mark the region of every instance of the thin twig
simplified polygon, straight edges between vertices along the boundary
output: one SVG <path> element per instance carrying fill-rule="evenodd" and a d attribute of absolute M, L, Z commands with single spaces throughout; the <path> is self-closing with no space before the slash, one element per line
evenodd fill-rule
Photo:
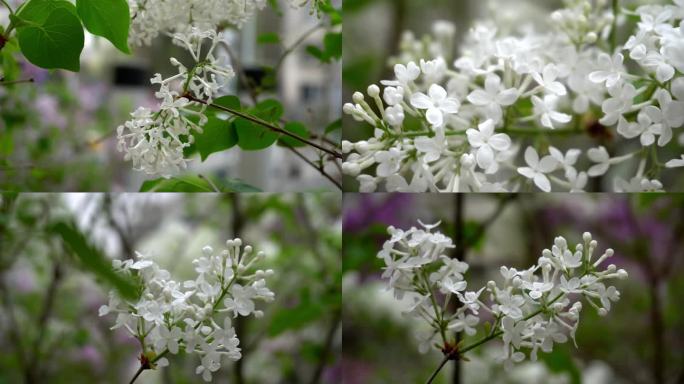
<path fill-rule="evenodd" d="M 0 78 L 0 85 L 7 86 L 5 85 L 10 85 L 26 83 L 33 83 L 36 81 L 32 78 L 15 80 L 11 81 L 5 81 L 4 77 L 2 78 Z"/>
<path fill-rule="evenodd" d="M 336 187 L 342 190 L 342 184 L 325 171 L 323 167 L 317 165 L 294 148 L 288 145 L 287 148 L 299 157 L 308 164 L 317 170 L 323 176 L 333 183 Z"/>
<path fill-rule="evenodd" d="M 49 285 L 46 294 L 42 310 L 37 323 L 38 334 L 33 343 L 31 354 L 28 361 L 27 378 L 29 382 L 39 382 L 41 375 L 41 366 L 39 363 L 39 357 L 42 343 L 44 340 L 45 329 L 54 309 L 54 303 L 57 292 L 62 276 L 62 268 L 59 260 L 55 260 Z"/>
<path fill-rule="evenodd" d="M 319 23 L 307 31 L 290 46 L 284 50 L 275 65 L 273 71 L 277 73 L 287 57 L 296 50 L 296 48 L 317 31 L 323 27 L 323 23 Z"/>
<path fill-rule="evenodd" d="M 310 384 L 315 384 L 319 383 L 325 367 L 333 345 L 335 335 L 340 323 L 341 317 L 341 312 L 339 309 L 335 314 L 333 320 L 329 329 L 327 333 L 323 352 L 320 355 L 318 363 L 313 375 L 309 383 Z"/>
<path fill-rule="evenodd" d="M 130 380 L 129 384 L 133 384 L 136 380 L 141 374 L 145 369 L 146 368 L 142 365 L 141 365 L 136 372 L 132 379 Z"/>
<path fill-rule="evenodd" d="M 280 127 L 259 118 L 225 106 L 209 103 L 204 100 L 199 99 L 190 94 L 185 94 L 183 97 L 195 102 L 215 108 L 234 115 L 269 129 L 274 132 L 276 132 L 289 137 L 327 153 L 337 158 L 342 159 L 342 155 L 335 151 L 324 147 L 307 139 L 301 137 Z"/>
<path fill-rule="evenodd" d="M 426 383 L 427 384 L 431 384 L 433 381 L 437 376 L 441 370 L 446 364 L 447 362 L 453 358 L 453 352 L 452 354 L 448 354 L 444 356 L 443 360 L 441 361 L 439 365 L 429 378 Z"/>

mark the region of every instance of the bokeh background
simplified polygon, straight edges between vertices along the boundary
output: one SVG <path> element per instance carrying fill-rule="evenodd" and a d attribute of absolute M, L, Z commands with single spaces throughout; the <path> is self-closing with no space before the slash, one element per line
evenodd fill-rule
<path fill-rule="evenodd" d="M 213 383 L 340 383 L 341 315 L 341 227 L 339 195 L 323 193 L 269 195 L 159 194 L 152 196 L 141 194 L 44 194 L 0 195 L 0 383 L 128 383 L 138 367 L 139 344 L 123 330 L 110 331 L 115 319 L 111 316 L 98 317 L 98 308 L 108 301 L 107 294 L 112 287 L 103 272 L 92 268 L 65 248 L 61 238 L 50 229 L 53 222 L 73 221 L 90 243 L 111 259 L 131 258 L 136 250 L 148 253 L 177 280 L 193 279 L 195 272 L 191 261 L 200 256 L 202 247 L 209 244 L 217 250 L 229 239 L 237 236 L 268 255 L 261 265 L 276 271 L 268 285 L 276 294 L 275 302 L 258 304 L 265 314 L 262 319 L 243 318 L 236 324 L 244 357 L 237 363 L 224 362 Z M 170 357 L 170 367 L 144 372 L 136 383 L 197 383 L 203 380 L 194 373 L 199 358 L 180 353 Z"/>
<path fill-rule="evenodd" d="M 392 61 L 398 56 L 402 38 L 406 33 L 410 34 L 418 41 L 431 34 L 434 23 L 442 20 L 452 22 L 456 27 L 454 57 L 446 58 L 447 65 L 453 68 L 453 61 L 459 56 L 460 46 L 475 23 L 486 22 L 496 27 L 500 35 L 522 35 L 524 31 L 546 32 L 552 30 L 550 12 L 564 7 L 564 0 L 353 0 L 344 0 L 343 61 L 343 102 L 351 102 L 354 91 L 365 92 L 368 86 L 394 77 Z M 614 129 L 611 135 L 592 137 L 586 135 L 568 138 L 552 138 L 555 147 L 587 149 L 603 144 L 612 153 L 626 153 L 637 148 L 639 143 L 633 140 L 626 144 L 617 137 Z M 372 129 L 366 124 L 357 122 L 346 113 L 343 117 L 343 139 L 354 142 L 372 137 Z M 627 18 L 623 15 L 619 18 L 618 31 L 619 41 L 624 44 L 639 20 L 634 17 Z M 671 4 L 673 0 L 620 0 L 620 7 L 633 10 L 641 5 L 654 4 Z M 667 190 L 678 191 L 684 189 L 683 180 L 674 172 L 665 173 L 661 180 L 664 184 L 674 186 Z M 612 178 L 594 178 L 587 187 L 593 191 L 613 190 Z M 660 156 L 661 160 L 679 158 L 682 148 L 673 141 L 666 153 Z M 630 179 L 633 175 L 634 164 L 617 168 L 615 175 Z M 354 178 L 344 176 L 344 190 L 358 191 L 358 184 Z M 604 9 L 610 9 L 611 0 L 588 0 L 592 4 L 603 4 Z M 582 158 L 579 164 L 583 168 L 590 163 Z M 684 144 L 684 135 L 680 135 L 679 142 Z"/>
<path fill-rule="evenodd" d="M 599 317 L 590 305 L 584 305 L 577 337 L 578 349 L 570 343 L 554 345 L 553 353 L 541 355 L 537 363 L 527 361 L 507 373 L 493 358 L 501 349 L 501 342 L 493 342 L 468 354 L 471 361 L 461 363 L 460 382 L 453 379 L 453 367 L 451 362 L 435 383 L 580 383 L 597 384 L 630 383 L 681 383 L 684 378 L 684 299 L 681 293 L 684 281 L 684 195 L 645 194 L 632 196 L 603 194 L 537 196 L 533 194 L 507 195 L 453 195 L 387 194 L 361 195 L 347 194 L 344 201 L 343 298 L 343 364 L 346 384 L 375 383 L 424 383 L 442 359 L 442 354 L 434 350 L 425 355 L 419 354 L 416 334 L 426 327 L 422 321 L 403 315 L 411 303 L 396 301 L 380 277 L 384 263 L 375 256 L 388 236 L 386 227 L 408 228 L 417 224 L 417 218 L 426 223 L 442 222 L 440 230 L 454 240 L 461 233 L 463 257 L 471 266 L 465 277 L 472 287 L 484 286 L 488 280 L 500 281 L 499 266 L 504 265 L 523 269 L 535 264 L 543 249 L 551 246 L 556 235 L 564 236 L 571 245 L 580 242 L 583 231 L 590 231 L 599 243 L 598 252 L 613 247 L 616 255 L 609 262 L 629 271 L 629 279 L 614 282 L 622 297 L 613 307 L 607 317 Z M 476 341 L 482 334 L 471 337 Z"/>
<path fill-rule="evenodd" d="M 0 190 L 73 192 L 88 191 L 138 191 L 143 181 L 155 178 L 133 170 L 116 148 L 116 128 L 130 118 L 129 114 L 140 106 L 156 108 L 155 89 L 149 80 L 156 72 L 166 77 L 176 73 L 168 58 L 175 57 L 187 64 L 188 54 L 165 37 L 156 38 L 151 46 L 133 47 L 131 56 L 118 52 L 107 40 L 86 33 L 86 44 L 81 57 L 81 70 L 78 74 L 65 71 L 45 71 L 20 59 L 21 79 L 33 78 L 35 83 L 0 87 Z M 302 121 L 315 133 L 321 134 L 330 123 L 340 119 L 341 92 L 341 71 L 339 62 L 323 63 L 306 52 L 307 45 L 321 46 L 326 28 L 319 28 L 310 33 L 321 21 L 306 7 L 295 9 L 285 0 L 277 0 L 253 17 L 242 29 L 227 29 L 233 55 L 251 83 L 258 83 L 266 77 L 265 67 L 274 67 L 286 51 L 302 37 L 301 43 L 283 60 L 277 79 L 269 81 L 259 99 L 276 98 L 284 105 L 286 121 Z M 196 154 L 186 173 L 192 175 L 202 174 L 222 180 L 240 179 L 262 190 L 275 192 L 321 190 L 335 190 L 335 186 L 285 147 L 273 146 L 263 151 L 248 152 L 235 148 L 211 155 L 203 164 Z M 245 105 L 252 105 L 249 92 L 235 78 L 221 91 L 240 96 Z M 6 7 L 0 7 L 0 25 L 7 25 L 8 16 Z M 315 152 L 303 148 L 302 154 L 315 160 Z M 328 136 L 336 143 L 340 135 L 338 130 Z M 280 35 L 279 43 L 273 44 L 273 34 Z M 12 5 L 21 4 L 24 0 L 8 0 Z M 333 167 L 327 170 L 334 175 L 337 170 Z M 15 69 L 3 68 L 4 73 Z"/>

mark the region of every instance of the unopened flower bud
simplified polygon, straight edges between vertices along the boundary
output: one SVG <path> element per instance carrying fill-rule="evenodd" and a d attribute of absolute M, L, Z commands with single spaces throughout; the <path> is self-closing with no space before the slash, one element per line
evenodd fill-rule
<path fill-rule="evenodd" d="M 595 43 L 598 39 L 598 37 L 596 33 L 594 32 L 590 32 L 586 34 L 585 38 L 585 42 L 591 44 Z"/>
<path fill-rule="evenodd" d="M 342 143 L 342 150 L 344 153 L 348 153 L 352 151 L 354 149 L 354 145 L 352 142 L 345 140 L 343 140 Z"/>
<path fill-rule="evenodd" d="M 354 114 L 355 110 L 355 108 L 353 104 L 349 103 L 345 103 L 343 107 L 343 112 L 350 115 Z"/>
<path fill-rule="evenodd" d="M 208 246 L 206 246 L 202 248 L 202 251 L 205 256 L 211 256 L 213 252 L 213 251 L 212 247 Z"/>
<path fill-rule="evenodd" d="M 367 88 L 367 92 L 370 97 L 378 97 L 380 94 L 380 89 L 377 85 L 373 84 Z"/>
<path fill-rule="evenodd" d="M 344 162 L 342 165 L 343 172 L 346 174 L 354 177 L 359 175 L 361 171 L 361 167 L 358 163 Z"/>
<path fill-rule="evenodd" d="M 360 92 L 355 92 L 352 97 L 352 98 L 355 103 L 360 103 L 364 101 L 364 97 L 362 93 Z"/>

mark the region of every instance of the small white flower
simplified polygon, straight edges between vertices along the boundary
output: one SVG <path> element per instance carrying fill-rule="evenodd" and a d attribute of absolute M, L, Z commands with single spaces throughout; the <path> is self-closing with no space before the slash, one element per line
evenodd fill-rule
<path fill-rule="evenodd" d="M 563 96 L 567 94 L 567 91 L 565 87 L 561 82 L 557 81 L 559 73 L 555 65 L 549 64 L 543 68 L 542 75 L 537 72 L 532 72 L 532 76 L 535 81 L 546 91 L 552 94 L 559 96 Z"/>
<path fill-rule="evenodd" d="M 436 135 L 432 138 L 426 137 L 419 137 L 414 140 L 414 144 L 416 148 L 420 153 L 424 153 L 424 160 L 429 163 L 433 162 L 439 159 L 446 150 L 447 148 L 447 143 L 443 132 L 438 131 Z"/>
<path fill-rule="evenodd" d="M 558 97 L 554 95 L 546 95 L 543 100 L 536 96 L 532 96 L 531 100 L 532 100 L 535 115 L 540 116 L 540 121 L 543 126 L 551 129 L 555 129 L 553 122 L 564 124 L 570 122 L 572 118 L 570 115 L 556 111 L 558 101 Z"/>
<path fill-rule="evenodd" d="M 660 109 L 654 106 L 646 106 L 638 114 L 636 123 L 631 123 L 629 122 L 621 116 L 618 122 L 618 133 L 629 139 L 639 136 L 641 144 L 644 146 L 649 146 L 655 143 L 656 135 L 662 134 L 663 130 L 662 122 L 663 120 L 663 116 Z"/>
<path fill-rule="evenodd" d="M 552 157 L 557 160 L 558 164 L 565 170 L 565 174 L 568 179 L 575 179 L 577 175 L 577 171 L 574 167 L 581 153 L 581 151 L 577 149 L 571 149 L 567 151 L 565 155 L 559 150 L 552 146 L 549 148 L 549 152 Z"/>
<path fill-rule="evenodd" d="M 386 108 L 385 113 L 386 118 L 385 119 L 390 125 L 395 127 L 399 127 L 403 124 L 405 117 L 404 111 L 402 105 L 393 105 L 395 106 L 390 106 Z"/>
<path fill-rule="evenodd" d="M 549 282 L 535 282 L 524 285 L 530 291 L 528 293 L 531 298 L 536 300 L 540 298 L 544 293 L 550 291 L 554 286 L 554 284 Z"/>
<path fill-rule="evenodd" d="M 385 81 L 381 83 L 387 85 L 396 86 L 400 86 L 404 87 L 408 84 L 416 80 L 421 74 L 421 70 L 419 66 L 414 62 L 410 62 L 406 65 L 400 64 L 396 64 L 394 68 L 395 76 L 398 81 Z"/>
<path fill-rule="evenodd" d="M 478 325 L 479 321 L 479 318 L 470 314 L 466 315 L 462 312 L 458 317 L 450 322 L 447 328 L 454 332 L 465 332 L 466 334 L 471 336 L 476 334 L 477 331 L 474 327 Z"/>
<path fill-rule="evenodd" d="M 226 309 L 233 311 L 233 316 L 236 317 L 239 315 L 243 316 L 247 316 L 253 312 L 255 308 L 255 305 L 253 299 L 256 295 L 256 290 L 252 287 L 244 287 L 239 284 L 234 284 L 230 290 L 230 296 L 223 301 Z"/>
<path fill-rule="evenodd" d="M 457 99 L 449 97 L 446 90 L 442 87 L 436 84 L 430 85 L 430 87 L 427 95 L 418 91 L 411 96 L 411 104 L 414 108 L 427 110 L 426 115 L 427 120 L 433 127 L 438 128 L 443 126 L 445 115 L 458 113 L 460 103 Z"/>
<path fill-rule="evenodd" d="M 488 119 L 492 119 L 496 122 L 500 121 L 502 117 L 502 106 L 509 106 L 515 103 L 519 95 L 518 90 L 514 88 L 506 89 L 502 89 L 501 80 L 496 74 L 489 74 L 485 79 L 484 89 L 477 89 L 471 92 L 467 97 L 468 101 L 477 106 L 484 107 L 486 111 L 486 115 Z"/>
<path fill-rule="evenodd" d="M 523 333 L 526 328 L 526 321 L 519 321 L 516 323 L 517 318 L 506 316 L 504 316 L 501 321 L 502 328 L 503 332 L 503 336 L 504 348 L 508 354 L 509 345 L 517 349 L 521 347 Z"/>
<path fill-rule="evenodd" d="M 587 153 L 588 158 L 593 162 L 598 164 L 593 165 L 588 171 L 588 175 L 592 177 L 597 177 L 603 175 L 607 172 L 610 167 L 610 156 L 607 151 L 605 147 L 600 146 L 598 147 L 589 149 Z"/>
<path fill-rule="evenodd" d="M 602 104 L 602 111 L 604 112 L 604 116 L 599 120 L 602 125 L 611 126 L 618 122 L 619 117 L 621 116 L 631 108 L 637 92 L 634 86 L 628 82 L 624 84 L 618 84 L 607 89 L 611 97 L 605 100 Z"/>
<path fill-rule="evenodd" d="M 558 163 L 552 156 L 546 156 L 540 159 L 538 153 L 533 147 L 528 147 L 525 152 L 525 159 L 528 167 L 522 167 L 518 168 L 518 173 L 528 178 L 533 180 L 535 185 L 543 191 L 547 192 L 551 192 L 551 184 L 546 174 L 550 173 L 556 170 Z"/>
<path fill-rule="evenodd" d="M 375 159 L 379 164 L 377 168 L 377 175 L 381 177 L 387 177 L 394 174 L 399 170 L 403 156 L 402 152 L 396 148 L 391 148 L 387 151 L 380 151 L 375 154 Z"/>
<path fill-rule="evenodd" d="M 510 137 L 504 133 L 494 134 L 495 126 L 494 121 L 490 119 L 478 125 L 478 129 L 468 129 L 466 132 L 469 143 L 472 147 L 477 149 L 476 154 L 476 158 L 478 165 L 489 173 L 497 172 L 498 167 L 495 158 L 496 152 L 504 151 L 510 148 L 511 144 Z"/>
<path fill-rule="evenodd" d="M 589 80 L 595 83 L 606 83 L 606 86 L 610 88 L 619 85 L 624 73 L 623 62 L 625 57 L 620 53 L 615 53 L 612 58 L 607 53 L 601 53 L 598 58 L 598 62 L 602 70 L 595 71 L 589 74 Z"/>
<path fill-rule="evenodd" d="M 400 86 L 396 87 L 387 87 L 384 89 L 383 98 L 386 103 L 390 106 L 394 106 L 400 104 L 404 99 L 404 89 Z"/>
<path fill-rule="evenodd" d="M 523 313 L 521 307 L 525 302 L 525 298 L 521 295 L 517 295 L 506 292 L 502 292 L 497 298 L 499 303 L 498 308 L 501 313 L 512 319 L 522 319 Z"/>

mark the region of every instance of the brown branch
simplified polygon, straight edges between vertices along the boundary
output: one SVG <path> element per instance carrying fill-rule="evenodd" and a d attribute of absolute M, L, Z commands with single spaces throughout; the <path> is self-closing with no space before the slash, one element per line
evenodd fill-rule
<path fill-rule="evenodd" d="M 326 337 L 323 351 L 320 355 L 318 363 L 309 384 L 317 384 L 319 383 L 328 359 L 331 353 L 334 341 L 334 338 L 338 328 L 341 321 L 341 310 L 337 310 L 334 315 L 333 320 L 329 329 L 328 330 Z"/>
<path fill-rule="evenodd" d="M 304 161 L 309 165 L 318 171 L 323 176 L 334 184 L 338 188 L 342 191 L 342 184 L 325 171 L 324 167 L 320 165 L 317 165 L 294 148 L 290 146 L 285 146 L 287 148 Z"/>
<path fill-rule="evenodd" d="M 5 81 L 5 77 L 1 77 L 0 80 L 0 85 L 4 86 L 9 85 L 20 84 L 29 83 L 33 83 L 36 81 L 32 78 L 15 80 L 11 81 Z"/>
<path fill-rule="evenodd" d="M 145 367 L 144 365 L 141 365 L 129 383 L 129 384 L 133 384 L 136 380 L 146 368 Z"/>
<path fill-rule="evenodd" d="M 39 363 L 42 343 L 45 333 L 48 321 L 53 312 L 55 299 L 59 285 L 61 281 L 63 273 L 59 260 L 55 260 L 52 271 L 52 274 L 49 286 L 48 286 L 41 313 L 38 319 L 37 326 L 38 334 L 33 343 L 32 351 L 28 360 L 28 364 L 26 368 L 26 379 L 27 383 L 34 383 L 41 382 L 42 370 Z"/>
<path fill-rule="evenodd" d="M 446 364 L 448 361 L 454 359 L 454 355 L 452 354 L 446 354 L 443 359 L 435 370 L 428 379 L 426 383 L 427 384 L 431 384 L 437 376 L 441 370 Z"/>
<path fill-rule="evenodd" d="M 225 106 L 209 103 L 204 100 L 199 99 L 192 95 L 187 93 L 182 96 L 192 101 L 215 108 L 239 117 L 266 128 L 274 132 L 276 132 L 318 149 L 328 154 L 337 158 L 342 159 L 342 155 L 335 151 L 324 147 L 307 139 L 301 137 L 280 127 L 259 118 Z"/>
<path fill-rule="evenodd" d="M 9 337 L 13 344 L 16 350 L 17 359 L 20 367 L 25 370 L 27 366 L 27 357 L 23 346 L 19 329 L 19 325 L 14 312 L 10 293 L 5 283 L 4 276 L 0 276 L 0 293 L 2 300 L 4 311 L 7 316 L 10 325 L 8 328 Z"/>

